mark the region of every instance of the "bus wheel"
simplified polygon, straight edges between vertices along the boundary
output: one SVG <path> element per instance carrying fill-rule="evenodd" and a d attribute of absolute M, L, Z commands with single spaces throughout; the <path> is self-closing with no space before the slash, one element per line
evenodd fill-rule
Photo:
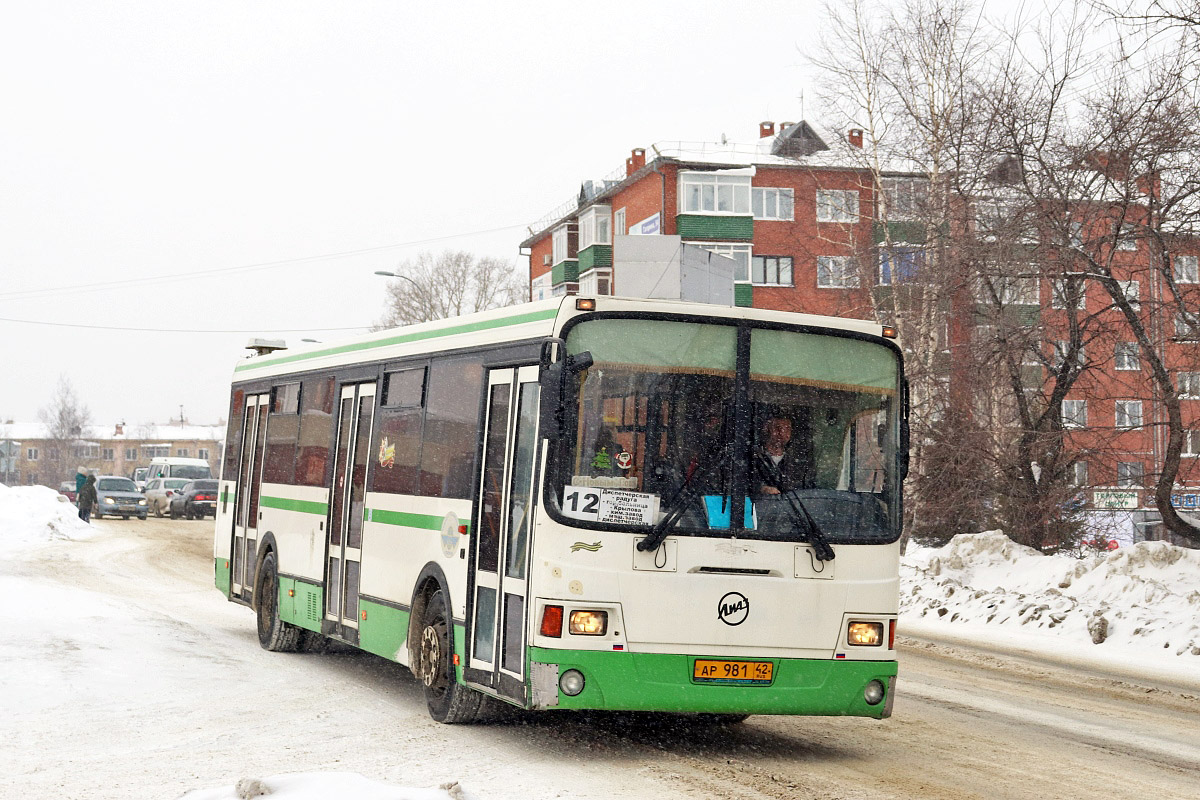
<path fill-rule="evenodd" d="M 300 638 L 300 629 L 282 621 L 279 615 L 279 584 L 275 552 L 268 552 L 262 562 L 259 572 L 259 578 L 255 593 L 257 604 L 257 626 L 260 645 L 267 650 L 277 652 L 293 652 L 298 649 Z"/>
<path fill-rule="evenodd" d="M 437 590 L 430 597 L 422 613 L 420 638 L 417 650 L 417 674 L 423 684 L 429 712 L 434 720 L 448 724 L 471 722 L 476 718 L 482 695 L 457 682 L 452 661 L 453 650 L 450 635 L 451 617 L 442 590 Z"/>

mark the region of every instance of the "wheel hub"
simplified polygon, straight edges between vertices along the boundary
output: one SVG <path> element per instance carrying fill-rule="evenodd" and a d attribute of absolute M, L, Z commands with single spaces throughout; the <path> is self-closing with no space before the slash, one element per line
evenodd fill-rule
<path fill-rule="evenodd" d="M 439 677 L 441 658 L 441 642 L 437 630 L 432 626 L 426 626 L 422 632 L 420 658 L 420 677 L 425 686 L 430 687 L 436 683 Z"/>

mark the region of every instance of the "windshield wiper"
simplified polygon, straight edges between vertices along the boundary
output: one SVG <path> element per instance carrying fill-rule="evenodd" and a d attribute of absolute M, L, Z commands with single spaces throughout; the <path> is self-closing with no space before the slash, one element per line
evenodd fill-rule
<path fill-rule="evenodd" d="M 677 492 L 666 505 L 666 513 L 647 536 L 638 542 L 636 546 L 639 551 L 649 551 L 656 550 L 683 516 L 689 505 L 695 501 L 700 491 L 698 485 L 705 480 L 724 463 L 728 450 L 727 446 L 721 446 L 719 457 L 708 461 L 703 467 L 698 466 L 687 476 Z"/>
<path fill-rule="evenodd" d="M 769 477 L 770 483 L 780 490 L 780 495 L 787 500 L 790 506 L 794 529 L 799 527 L 802 520 L 807 528 L 807 534 L 803 540 L 812 546 L 814 554 L 818 561 L 834 561 L 835 554 L 826 536 L 799 497 L 795 488 L 785 486 L 778 466 L 762 452 L 756 453 L 759 468 Z"/>

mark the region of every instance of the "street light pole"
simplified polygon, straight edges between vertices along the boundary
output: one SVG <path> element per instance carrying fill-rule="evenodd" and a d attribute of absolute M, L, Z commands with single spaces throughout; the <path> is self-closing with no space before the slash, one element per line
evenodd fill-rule
<path fill-rule="evenodd" d="M 373 273 L 376 275 L 398 278 L 405 280 L 412 284 L 418 291 L 424 291 L 420 284 L 408 276 L 390 271 L 384 271 L 380 270 Z"/>

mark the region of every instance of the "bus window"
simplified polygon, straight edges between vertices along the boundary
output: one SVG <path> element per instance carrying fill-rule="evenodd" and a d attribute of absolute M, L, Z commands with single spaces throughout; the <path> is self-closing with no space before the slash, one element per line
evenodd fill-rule
<path fill-rule="evenodd" d="M 333 432 L 334 377 L 321 377 L 306 379 L 301 392 L 301 414 L 297 466 L 295 478 L 297 484 L 308 486 L 326 486 L 326 471 Z"/>
<path fill-rule="evenodd" d="M 420 493 L 427 496 L 461 499 L 471 499 L 474 461 L 480 434 L 478 417 L 483 389 L 484 372 L 482 358 L 437 359 L 431 364 L 426 397 L 426 415 L 420 466 Z"/>

